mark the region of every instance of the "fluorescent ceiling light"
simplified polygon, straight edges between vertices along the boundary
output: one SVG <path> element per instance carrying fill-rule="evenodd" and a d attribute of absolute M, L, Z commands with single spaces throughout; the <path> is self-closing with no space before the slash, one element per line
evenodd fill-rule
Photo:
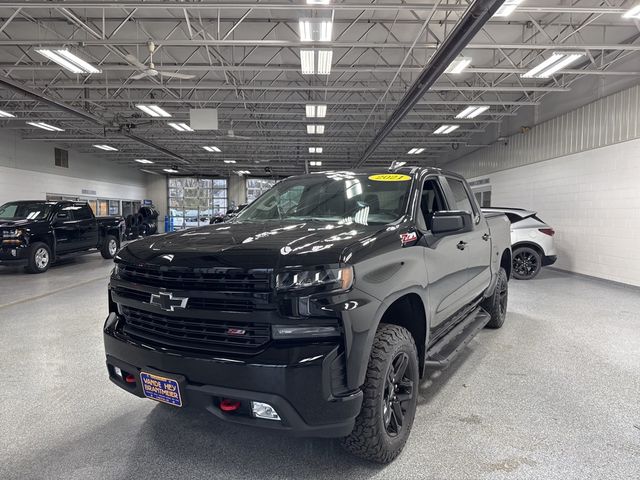
<path fill-rule="evenodd" d="M 166 168 L 162 170 L 165 172 L 170 173 L 178 173 L 178 170 L 170 168 Z"/>
<path fill-rule="evenodd" d="M 474 118 L 478 116 L 486 111 L 491 107 L 487 106 L 469 106 L 461 112 L 454 117 L 461 119 L 467 118 L 468 119 Z"/>
<path fill-rule="evenodd" d="M 118 149 L 114 147 L 107 145 L 92 145 L 96 148 L 106 151 L 118 151 Z"/>
<path fill-rule="evenodd" d="M 303 75 L 314 74 L 315 72 L 315 54 L 314 50 L 303 49 L 300 51 L 301 67 L 301 71 Z"/>
<path fill-rule="evenodd" d="M 517 7 L 523 0 L 506 0 L 502 5 L 493 16 L 497 17 L 506 17 L 510 15 Z"/>
<path fill-rule="evenodd" d="M 136 162 L 143 164 L 152 164 L 155 162 L 145 159 L 135 159 Z"/>
<path fill-rule="evenodd" d="M 330 2 L 330 0 L 306 0 L 306 3 L 312 5 L 328 5 Z"/>
<path fill-rule="evenodd" d="M 29 125 L 49 131 L 54 131 L 59 132 L 64 131 L 64 129 L 48 124 L 44 122 L 25 122 Z"/>
<path fill-rule="evenodd" d="M 67 48 L 57 48 L 53 49 L 41 48 L 37 48 L 35 51 L 73 73 L 79 74 L 83 73 L 87 74 L 100 73 L 101 71 L 72 53 Z"/>
<path fill-rule="evenodd" d="M 325 125 L 318 125 L 311 124 L 307 125 L 307 133 L 310 134 L 324 134 L 325 129 Z"/>
<path fill-rule="evenodd" d="M 459 57 L 451 62 L 445 71 L 445 73 L 454 74 L 458 74 L 462 72 L 466 67 L 470 65 L 472 59 L 468 57 Z"/>
<path fill-rule="evenodd" d="M 311 118 L 325 118 L 327 110 L 327 105 L 321 105 L 309 104 L 305 106 L 306 112 L 306 117 Z"/>
<path fill-rule="evenodd" d="M 408 154 L 413 155 L 422 153 L 425 149 L 426 148 L 413 148 L 407 152 Z"/>
<path fill-rule="evenodd" d="M 221 151 L 218 147 L 214 146 L 203 146 L 203 149 L 209 152 L 214 153 L 220 153 Z"/>
<path fill-rule="evenodd" d="M 640 19 L 640 4 L 633 7 L 626 12 L 622 15 L 622 18 L 625 18 Z"/>
<path fill-rule="evenodd" d="M 234 164 L 237 162 L 234 160 L 224 160 L 224 163 L 229 164 Z"/>
<path fill-rule="evenodd" d="M 237 171 L 236 173 L 241 176 L 250 174 L 250 171 L 246 170 L 239 170 L 241 171 Z"/>
<path fill-rule="evenodd" d="M 322 166 L 322 162 L 320 161 L 310 161 L 310 166 Z"/>
<path fill-rule="evenodd" d="M 305 42 L 327 42 L 331 41 L 332 35 L 332 28 L 333 24 L 331 20 L 316 18 L 303 18 L 299 20 L 300 41 Z"/>
<path fill-rule="evenodd" d="M 301 49 L 300 54 L 302 74 L 309 75 L 309 74 L 330 75 L 332 64 L 333 51 L 329 49 L 319 49 L 315 50 L 311 49 Z"/>
<path fill-rule="evenodd" d="M 152 117 L 171 117 L 171 115 L 163 109 L 157 105 L 146 105 L 140 104 L 135 106 Z"/>
<path fill-rule="evenodd" d="M 178 131 L 183 132 L 193 132 L 194 130 L 187 124 L 182 122 L 178 123 L 173 122 L 169 122 L 168 125 Z"/>
<path fill-rule="evenodd" d="M 331 50 L 318 50 L 318 61 L 317 74 L 322 75 L 329 75 L 331 71 L 333 51 Z"/>
<path fill-rule="evenodd" d="M 584 55 L 580 52 L 554 52 L 551 57 L 545 60 L 541 63 L 527 72 L 521 75 L 524 78 L 548 78 L 553 74 L 572 63 Z"/>
<path fill-rule="evenodd" d="M 15 115 L 5 111 L 1 110 L 0 111 L 0 117 L 5 118 L 14 118 L 15 116 Z"/>
<path fill-rule="evenodd" d="M 309 147 L 309 153 L 313 153 L 320 154 L 323 152 L 323 147 Z"/>
<path fill-rule="evenodd" d="M 434 132 L 434 134 L 446 134 L 450 133 L 459 128 L 459 125 L 442 125 L 439 127 Z"/>

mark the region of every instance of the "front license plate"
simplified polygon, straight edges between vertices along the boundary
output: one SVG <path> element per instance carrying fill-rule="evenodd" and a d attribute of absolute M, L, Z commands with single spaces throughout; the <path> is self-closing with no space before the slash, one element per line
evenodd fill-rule
<path fill-rule="evenodd" d="M 171 405 L 181 407 L 182 403 L 181 395 L 178 381 L 150 373 L 142 372 L 140 374 L 142 389 L 145 396 L 151 399 Z"/>

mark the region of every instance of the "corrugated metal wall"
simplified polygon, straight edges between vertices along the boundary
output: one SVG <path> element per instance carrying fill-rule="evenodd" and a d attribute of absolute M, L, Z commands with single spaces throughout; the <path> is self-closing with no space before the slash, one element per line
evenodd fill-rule
<path fill-rule="evenodd" d="M 484 148 L 444 165 L 445 169 L 459 172 L 467 178 L 472 178 L 494 172 L 529 164 L 625 141 L 640 137 L 640 84 L 633 87 L 603 98 L 533 127 L 529 132 L 508 137 L 506 144 L 500 143 Z"/>

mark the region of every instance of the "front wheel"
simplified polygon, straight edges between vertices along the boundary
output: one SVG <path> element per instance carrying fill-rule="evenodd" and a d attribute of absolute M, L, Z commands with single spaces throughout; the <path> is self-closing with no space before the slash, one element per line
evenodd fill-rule
<path fill-rule="evenodd" d="M 491 315 L 491 319 L 486 325 L 486 327 L 496 329 L 501 328 L 505 321 L 508 301 L 508 278 L 504 268 L 499 268 L 498 277 L 494 291 L 491 297 L 486 298 L 481 305 L 484 310 Z"/>
<path fill-rule="evenodd" d="M 36 242 L 29 247 L 27 271 L 30 273 L 44 273 L 49 269 L 52 259 L 51 250 L 47 244 L 40 242 Z"/>
<path fill-rule="evenodd" d="M 102 246 L 101 251 L 101 255 L 106 259 L 113 259 L 117 253 L 118 247 L 118 242 L 116 238 L 112 235 L 107 235 Z"/>
<path fill-rule="evenodd" d="M 354 428 L 350 435 L 342 440 L 343 446 L 351 453 L 364 459 L 379 463 L 389 463 L 400 454 L 408 438 L 414 420 L 418 393 L 419 375 L 417 350 L 412 335 L 403 327 L 383 323 L 377 330 L 369 362 L 363 391 L 364 395 L 362 409 L 356 420 Z"/>
<path fill-rule="evenodd" d="M 518 247 L 513 253 L 513 263 L 512 274 L 515 279 L 522 280 L 529 280 L 534 278 L 540 271 L 542 259 L 540 254 L 534 249 L 527 247 Z"/>

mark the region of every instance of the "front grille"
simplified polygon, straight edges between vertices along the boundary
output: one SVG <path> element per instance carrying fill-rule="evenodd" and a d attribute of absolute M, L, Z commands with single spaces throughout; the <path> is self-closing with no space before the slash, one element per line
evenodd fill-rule
<path fill-rule="evenodd" d="M 248 322 L 176 317 L 153 313 L 129 307 L 121 306 L 121 312 L 124 319 L 123 332 L 133 338 L 154 346 L 182 351 L 201 353 L 227 353 L 254 354 L 268 343 L 270 339 L 270 327 L 266 324 Z"/>
<path fill-rule="evenodd" d="M 160 287 L 167 289 L 178 289 L 185 290 L 190 289 L 216 291 L 266 292 L 271 291 L 271 269 L 257 269 L 247 270 L 236 268 L 215 267 L 211 268 L 179 268 L 159 267 L 155 268 L 126 265 L 120 265 L 119 274 L 122 279 L 145 285 Z"/>
<path fill-rule="evenodd" d="M 255 310 L 256 304 L 262 299 L 256 298 L 247 299 L 249 298 L 236 299 L 208 297 L 194 297 L 190 295 L 186 306 L 187 310 L 227 311 L 230 312 L 251 312 Z M 113 286 L 113 293 L 121 298 L 132 300 L 143 303 L 149 303 L 151 294 L 145 291 L 138 290 L 119 286 Z M 262 300 L 261 303 L 266 304 L 268 300 Z"/>

